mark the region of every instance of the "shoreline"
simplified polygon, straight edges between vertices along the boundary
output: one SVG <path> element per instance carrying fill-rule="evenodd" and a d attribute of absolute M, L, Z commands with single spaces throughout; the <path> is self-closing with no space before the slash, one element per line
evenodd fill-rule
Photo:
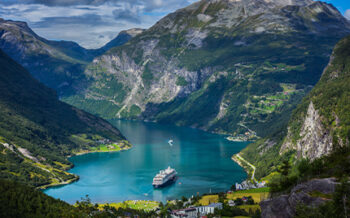
<path fill-rule="evenodd" d="M 37 187 L 37 189 L 44 191 L 45 190 L 51 188 L 67 185 L 79 181 L 80 178 L 79 175 L 71 174 L 75 176 L 75 178 L 65 181 L 58 183 L 52 183 L 45 185 Z M 69 161 L 68 159 L 74 156 L 79 156 L 88 154 L 93 153 L 110 153 L 126 151 L 131 149 L 133 147 L 131 146 L 129 147 L 123 148 L 119 150 L 103 151 L 98 150 L 96 151 L 82 151 L 77 153 L 73 153 L 72 155 L 67 156 L 67 160 Z M 70 173 L 66 171 L 73 169 L 71 168 L 74 168 L 74 164 L 73 166 L 65 170 L 65 171 L 63 172 Z"/>
<path fill-rule="evenodd" d="M 231 160 L 235 162 L 244 169 L 248 176 L 247 181 L 248 179 L 251 180 L 256 181 L 255 176 L 255 166 L 254 166 L 245 160 L 239 155 L 239 153 L 235 154 L 231 157 Z M 246 164 L 249 166 L 247 166 L 245 165 L 241 162 L 247 162 Z M 252 175 L 251 179 L 250 177 L 249 179 L 249 175 Z M 250 170 L 251 167 L 254 170 Z"/>
<path fill-rule="evenodd" d="M 229 137 L 225 137 L 226 140 L 234 142 L 248 142 L 248 140 L 246 140 L 234 138 L 231 136 L 227 136 Z"/>
<path fill-rule="evenodd" d="M 101 150 L 91 151 L 85 150 L 87 151 L 81 151 L 72 155 L 68 156 L 68 158 L 70 158 L 74 156 L 79 156 L 87 154 L 96 153 L 112 153 L 126 151 L 131 149 L 133 147 L 127 147 L 129 148 L 125 148 L 118 150 L 102 151 Z"/>

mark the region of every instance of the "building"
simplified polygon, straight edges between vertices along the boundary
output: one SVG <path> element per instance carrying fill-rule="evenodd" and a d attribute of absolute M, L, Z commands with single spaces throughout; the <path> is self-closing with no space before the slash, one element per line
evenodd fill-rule
<path fill-rule="evenodd" d="M 190 207 L 192 208 L 189 208 L 177 210 L 172 211 L 171 216 L 173 218 L 180 218 L 184 217 L 189 218 L 197 218 L 197 212 L 196 208 Z"/>
<path fill-rule="evenodd" d="M 228 203 L 228 205 L 232 207 L 236 205 L 234 201 L 233 200 L 229 200 Z"/>
<path fill-rule="evenodd" d="M 200 216 L 203 216 L 209 214 L 213 214 L 216 208 L 217 209 L 222 209 L 223 207 L 222 203 L 213 203 L 207 206 L 203 206 L 197 207 L 196 206 L 197 212 Z"/>

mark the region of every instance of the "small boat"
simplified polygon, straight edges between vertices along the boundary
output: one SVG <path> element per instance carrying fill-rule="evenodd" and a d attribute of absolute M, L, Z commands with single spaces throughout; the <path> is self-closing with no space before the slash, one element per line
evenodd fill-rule
<path fill-rule="evenodd" d="M 163 170 L 162 170 L 154 177 L 152 185 L 155 187 L 153 188 L 158 188 L 163 187 L 169 184 L 170 184 L 176 180 L 177 173 L 175 169 L 174 169 L 169 166 L 167 169 Z"/>
<path fill-rule="evenodd" d="M 169 145 L 172 146 L 173 146 L 173 140 L 171 138 L 168 142 Z"/>

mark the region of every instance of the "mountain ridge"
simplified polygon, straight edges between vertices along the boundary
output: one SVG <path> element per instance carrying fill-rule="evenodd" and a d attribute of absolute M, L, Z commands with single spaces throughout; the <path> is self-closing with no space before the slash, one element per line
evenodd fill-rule
<path fill-rule="evenodd" d="M 91 62 L 95 57 L 101 55 L 112 47 L 119 46 L 123 44 L 142 31 L 138 29 L 123 31 L 111 41 L 99 49 L 85 49 L 75 42 L 69 41 L 58 41 L 48 40 L 38 35 L 29 27 L 27 23 L 19 21 L 5 20 L 0 18 L 0 48 L 31 72 L 34 77 L 46 85 L 56 90 L 59 95 L 70 95 L 85 86 L 85 78 L 83 72 L 87 64 Z"/>
<path fill-rule="evenodd" d="M 0 50 L 0 152 L 0 178 L 15 180 L 36 187 L 46 187 L 52 185 L 65 184 L 76 180 L 78 177 L 72 174 L 65 172 L 74 165 L 67 160 L 68 156 L 73 155 L 81 151 L 92 151 L 100 145 L 100 140 L 108 141 L 125 146 L 130 146 L 123 135 L 114 127 L 106 121 L 59 101 L 55 91 L 45 86 L 36 80 L 22 67 Z"/>
<path fill-rule="evenodd" d="M 166 16 L 150 28 L 120 47 L 113 48 L 101 56 L 94 59 L 85 72 L 89 85 L 86 89 L 81 89 L 77 95 L 70 96 L 62 100 L 105 118 L 122 118 L 146 120 L 195 127 L 214 132 L 236 135 L 248 133 L 253 139 L 255 134 L 262 137 L 266 135 L 266 127 L 278 128 L 285 124 L 292 109 L 318 80 L 335 43 L 349 32 L 350 24 L 332 5 L 321 2 L 301 1 L 292 1 L 297 5 L 288 5 L 288 1 L 276 1 L 284 7 L 264 1 L 200 1 Z"/>

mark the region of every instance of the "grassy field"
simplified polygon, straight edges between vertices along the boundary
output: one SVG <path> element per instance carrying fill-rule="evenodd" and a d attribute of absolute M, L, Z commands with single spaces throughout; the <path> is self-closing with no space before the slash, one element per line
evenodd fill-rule
<path fill-rule="evenodd" d="M 130 200 L 131 201 L 127 201 L 118 203 L 100 204 L 99 203 L 99 207 L 101 210 L 104 206 L 108 205 L 117 209 L 120 208 L 129 208 L 137 210 L 152 211 L 157 209 L 159 205 L 159 202 L 152 201 L 148 201 L 140 200 L 136 201 Z"/>
<path fill-rule="evenodd" d="M 255 205 L 241 205 L 237 207 L 241 209 L 242 209 L 249 213 L 250 210 L 254 212 L 257 210 L 260 210 L 260 206 L 257 204 Z"/>
<path fill-rule="evenodd" d="M 97 149 L 97 150 L 102 152 L 115 151 L 120 151 L 121 149 L 119 145 L 113 144 L 109 144 L 111 145 L 100 145 Z"/>
<path fill-rule="evenodd" d="M 269 196 L 269 188 L 267 187 L 263 187 L 265 188 L 261 188 L 245 190 L 236 191 L 230 194 L 227 194 L 226 197 L 227 200 L 234 200 L 238 198 L 248 197 L 251 196 L 256 203 L 260 203 L 260 201 L 267 199 Z M 199 200 L 199 204 L 204 205 L 202 206 L 208 205 L 211 203 L 217 203 L 219 200 L 219 196 L 217 195 L 205 195 Z"/>
<path fill-rule="evenodd" d="M 267 199 L 269 196 L 269 188 L 258 188 L 260 189 L 256 189 L 244 190 L 238 191 L 231 194 L 227 194 L 227 199 L 232 200 L 236 200 L 234 199 L 241 198 L 250 196 L 253 198 L 254 202 L 259 203 L 263 200 Z"/>
<path fill-rule="evenodd" d="M 217 195 L 205 195 L 207 196 L 203 196 L 199 201 L 200 204 L 204 206 L 208 205 L 212 203 L 217 203 L 219 199 L 219 196 Z"/>
<path fill-rule="evenodd" d="M 235 193 L 263 193 L 267 192 L 267 194 L 270 190 L 270 188 L 268 187 L 264 187 L 262 188 L 258 188 L 254 189 L 244 190 L 235 191 Z"/>

